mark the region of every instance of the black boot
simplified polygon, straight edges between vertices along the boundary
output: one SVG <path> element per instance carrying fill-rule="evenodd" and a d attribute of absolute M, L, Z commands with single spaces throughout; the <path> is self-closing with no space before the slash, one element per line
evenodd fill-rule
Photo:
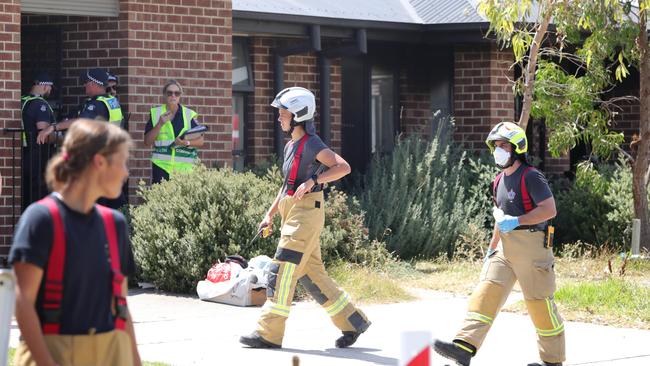
<path fill-rule="evenodd" d="M 471 357 L 475 354 L 460 347 L 454 342 L 446 342 L 435 339 L 433 345 L 433 347 L 436 352 L 442 356 L 451 360 L 454 360 L 458 365 L 463 366 L 470 366 Z"/>
<path fill-rule="evenodd" d="M 361 328 L 356 331 L 342 331 L 343 335 L 336 340 L 335 343 L 336 348 L 346 348 L 354 344 L 359 336 L 366 331 L 371 324 L 369 321 L 364 324 L 362 328 Z"/>
<path fill-rule="evenodd" d="M 526 366 L 562 366 L 562 363 L 554 363 L 542 361 L 541 363 L 531 363 Z"/>
<path fill-rule="evenodd" d="M 254 348 L 281 348 L 281 345 L 278 345 L 265 340 L 255 331 L 249 335 L 243 336 L 240 337 L 239 342 L 249 347 Z"/>

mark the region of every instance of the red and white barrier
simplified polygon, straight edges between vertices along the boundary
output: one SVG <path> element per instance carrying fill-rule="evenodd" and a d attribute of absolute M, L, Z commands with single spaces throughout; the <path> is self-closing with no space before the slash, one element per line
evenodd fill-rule
<path fill-rule="evenodd" d="M 405 331 L 401 333 L 400 340 L 400 356 L 398 366 L 431 366 L 431 346 L 432 334 L 428 331 Z"/>

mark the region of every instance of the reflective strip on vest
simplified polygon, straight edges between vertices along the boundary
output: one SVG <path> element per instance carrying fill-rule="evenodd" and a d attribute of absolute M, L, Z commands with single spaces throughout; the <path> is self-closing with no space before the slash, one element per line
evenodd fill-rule
<path fill-rule="evenodd" d="M 181 105 L 183 119 L 184 125 L 180 132 L 176 135 L 171 121 L 165 121 L 154 143 L 154 147 L 152 155 L 152 163 L 164 170 L 167 173 L 171 175 L 174 171 L 190 171 L 197 159 L 198 155 L 196 148 L 188 147 L 178 147 L 173 144 L 177 138 L 190 128 L 192 119 L 196 117 L 197 113 L 192 110 Z M 166 104 L 151 109 L 151 115 L 152 125 L 155 126 L 159 122 L 160 116 L 164 114 L 167 110 Z"/>
<path fill-rule="evenodd" d="M 120 128 L 123 120 L 123 116 L 119 102 L 115 97 L 109 97 L 101 96 L 96 98 L 96 100 L 103 102 L 106 106 L 109 113 L 109 123 L 114 124 Z"/>

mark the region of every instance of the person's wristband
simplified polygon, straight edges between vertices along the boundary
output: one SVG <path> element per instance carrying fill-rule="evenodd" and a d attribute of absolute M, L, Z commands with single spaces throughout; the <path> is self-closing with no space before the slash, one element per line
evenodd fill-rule
<path fill-rule="evenodd" d="M 57 125 L 55 122 L 53 125 L 52 123 L 53 129 L 53 131 L 56 132 L 57 130 Z"/>
<path fill-rule="evenodd" d="M 318 178 L 316 174 L 315 174 L 311 176 L 312 181 L 313 179 L 314 185 L 318 185 L 319 184 L 317 178 Z"/>

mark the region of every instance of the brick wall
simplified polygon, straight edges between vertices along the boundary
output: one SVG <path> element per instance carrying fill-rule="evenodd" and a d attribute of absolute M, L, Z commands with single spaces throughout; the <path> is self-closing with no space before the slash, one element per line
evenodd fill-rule
<path fill-rule="evenodd" d="M 286 40 L 261 37 L 254 37 L 249 40 L 250 48 L 250 54 L 254 76 L 255 91 L 249 95 L 247 134 L 249 161 L 254 164 L 274 159 L 273 124 L 278 122 L 273 119 L 273 108 L 269 105 L 274 96 L 274 63 L 272 49 L 287 43 Z M 317 110 L 315 121 L 318 132 L 320 127 L 319 111 L 320 107 L 320 92 L 318 59 L 315 53 L 285 57 L 284 62 L 284 87 L 300 86 L 308 89 L 315 93 Z M 331 102 L 331 146 L 333 150 L 340 152 L 341 142 L 341 74 L 340 59 L 332 60 L 330 83 Z"/>
<path fill-rule="evenodd" d="M 453 92 L 454 104 L 454 115 L 457 128 L 456 139 L 462 142 L 470 149 L 478 151 L 486 149 L 484 141 L 492 126 L 501 121 L 514 119 L 514 98 L 512 92 L 511 84 L 507 79 L 514 79 L 514 73 L 510 67 L 513 61 L 513 56 L 511 52 L 499 50 L 495 45 L 459 45 L 454 48 L 454 88 Z"/>
<path fill-rule="evenodd" d="M 431 92 L 429 83 L 418 83 L 418 78 L 408 74 L 408 70 L 404 69 L 400 71 L 399 89 L 401 116 L 400 127 L 402 132 L 408 135 L 418 134 L 424 137 L 430 137 L 432 128 Z M 428 79 L 424 78 L 425 82 Z"/>
<path fill-rule="evenodd" d="M 20 33 L 20 0 L 0 0 L 0 124 L 2 128 L 20 128 L 20 70 L 21 66 Z M 2 177 L 2 191 L 0 197 L 0 257 L 6 256 L 10 245 L 14 222 L 12 215 L 12 196 L 16 194 L 16 202 L 20 207 L 20 199 L 19 192 L 14 192 L 13 188 L 14 184 L 20 186 L 20 159 L 12 160 L 12 149 L 17 148 L 16 152 L 20 156 L 20 144 L 16 144 L 11 134 L 0 134 L 0 173 Z M 12 166 L 17 163 L 16 177 L 12 173 Z"/>
<path fill-rule="evenodd" d="M 121 83 L 117 93 L 124 111 L 131 112 L 129 131 L 136 142 L 130 163 L 130 185 L 132 194 L 140 179 L 150 180 L 150 149 L 144 146 L 142 142 L 145 124 L 149 117 L 149 108 L 164 102 L 161 89 L 166 81 L 173 78 L 179 81 L 183 87 L 184 93 L 181 102 L 199 113 L 199 121 L 209 127 L 204 147 L 200 151 L 200 157 L 207 166 L 230 164 L 232 160 L 230 143 L 231 127 L 231 1 L 189 0 L 169 0 L 148 3 L 132 0 L 120 0 L 120 18 L 102 18 L 51 16 L 23 16 L 23 26 L 50 25 L 60 26 L 62 33 L 62 69 L 60 86 L 64 111 L 73 112 L 82 101 L 84 91 L 78 77 L 86 68 L 97 67 L 109 69 L 118 75 Z"/>

